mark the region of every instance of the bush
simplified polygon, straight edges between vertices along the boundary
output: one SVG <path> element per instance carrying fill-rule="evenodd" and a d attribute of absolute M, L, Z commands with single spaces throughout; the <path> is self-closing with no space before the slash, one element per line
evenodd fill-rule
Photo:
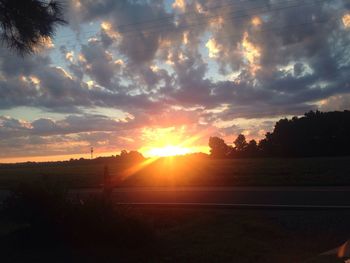
<path fill-rule="evenodd" d="M 23 185 L 16 189 L 13 193 L 4 203 L 3 215 L 9 220 L 27 226 L 23 228 L 17 233 L 24 245 L 33 246 L 67 246 L 71 248 L 97 248 L 95 246 L 120 248 L 125 247 L 130 248 L 143 246 L 150 243 L 150 241 L 155 239 L 155 235 L 151 226 L 141 218 L 127 210 L 119 207 L 115 207 L 111 201 L 106 199 L 101 196 L 92 197 L 82 202 L 72 202 L 68 197 L 67 191 L 57 186 L 43 183 L 32 185 Z"/>

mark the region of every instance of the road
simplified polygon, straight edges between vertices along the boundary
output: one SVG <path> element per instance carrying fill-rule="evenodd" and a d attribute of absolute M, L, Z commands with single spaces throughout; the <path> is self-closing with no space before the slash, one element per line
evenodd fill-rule
<path fill-rule="evenodd" d="M 117 188 L 112 191 L 112 199 L 116 204 L 160 206 L 160 205 L 205 206 L 228 207 L 285 208 L 341 208 L 350 209 L 350 187 L 197 187 L 175 188 L 164 188 L 160 187 L 144 188 L 135 187 L 133 188 Z M 101 189 L 77 189 L 69 191 L 73 199 L 79 198 L 83 200 L 89 196 L 101 193 Z"/>

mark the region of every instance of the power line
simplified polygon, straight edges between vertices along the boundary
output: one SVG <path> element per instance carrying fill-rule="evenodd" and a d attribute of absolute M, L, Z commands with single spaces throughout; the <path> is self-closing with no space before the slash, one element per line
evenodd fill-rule
<path fill-rule="evenodd" d="M 234 20 L 243 19 L 247 17 L 251 17 L 253 15 L 258 15 L 267 14 L 271 12 L 278 11 L 283 11 L 290 8 L 301 7 L 307 5 L 313 5 L 319 2 L 323 2 L 327 0 L 316 0 L 311 3 L 309 2 L 303 5 L 297 5 L 281 7 L 262 12 L 257 12 L 253 14 L 244 14 L 237 16 L 233 16 L 229 18 L 234 21 Z M 202 24 L 194 24 L 190 25 L 186 25 L 181 27 L 176 28 L 176 30 L 186 29 L 193 28 L 197 26 L 204 25 Z M 158 31 L 150 31 L 152 32 L 147 32 L 148 35 L 156 34 L 160 32 Z M 134 35 L 128 34 L 130 35 L 125 35 L 128 36 L 130 38 L 135 37 L 133 38 L 139 37 L 138 35 Z M 76 44 L 68 46 L 66 45 L 68 47 L 75 47 Z M 287 1 L 290 2 L 292 1 Z"/>
<path fill-rule="evenodd" d="M 317 21 L 312 21 L 295 24 L 291 24 L 284 26 L 273 27 L 261 29 L 255 32 L 256 33 L 260 33 L 277 32 L 284 31 L 288 29 L 294 28 L 294 32 L 296 31 L 308 29 L 307 28 L 308 25 L 319 25 L 327 23 L 333 21 L 339 21 L 340 23 L 340 19 L 336 17 L 332 17 L 334 18 L 325 19 Z M 240 37 L 243 35 L 239 33 L 235 33 L 237 34 L 225 34 L 220 36 L 220 39 L 229 39 L 233 37 Z M 149 49 L 143 49 L 142 52 L 144 52 L 152 49 L 147 48 Z M 139 52 L 133 52 L 134 54 Z M 301 42 L 300 42 L 296 44 L 303 43 Z"/>
<path fill-rule="evenodd" d="M 228 19 L 235 21 L 233 20 L 242 19 L 248 17 L 265 14 L 276 11 L 283 11 L 290 8 L 301 7 L 309 5 L 314 5 L 318 3 L 328 1 L 326 0 L 313 0 L 312 2 L 308 2 L 303 4 L 303 5 L 298 4 L 296 5 L 292 5 L 274 8 L 270 8 L 270 10 L 268 10 L 261 12 L 256 12 L 252 14 L 240 14 L 237 16 L 232 16 Z M 177 30 L 193 28 L 204 24 L 202 23 L 199 23 L 195 24 L 185 25 L 180 27 L 174 28 Z M 268 29 L 260 30 L 260 32 L 266 32 L 275 30 L 277 29 L 275 28 L 266 28 Z M 299 25 L 289 25 L 284 27 L 280 27 L 276 30 L 280 29 L 284 28 L 295 27 Z M 147 32 L 147 34 L 155 34 L 162 31 L 150 31 L 152 32 Z M 287 3 L 285 2 L 292 3 L 290 2 L 296 3 L 296 1 L 294 0 L 288 0 L 282 2 Z M 70 45 L 66 45 L 66 47 L 74 47 L 74 48 L 79 44 L 74 44 Z M 313 22 L 309 23 L 303 23 L 299 26 L 315 23 Z M 247 11 L 247 8 L 246 10 L 242 10 L 236 11 L 236 13 L 240 12 Z M 148 50 L 154 50 L 152 49 L 143 49 L 142 52 L 144 52 Z M 129 35 L 125 35 L 129 37 L 129 38 L 134 36 L 130 34 Z M 232 33 L 229 37 L 233 37 Z M 258 9 L 255 6 L 254 10 Z M 138 37 L 139 36 L 135 36 L 133 37 Z M 251 9 L 248 10 L 252 10 L 252 7 Z"/>
<path fill-rule="evenodd" d="M 302 29 L 302 30 L 306 29 L 304 27 L 305 26 L 313 24 L 324 24 L 326 23 L 335 20 L 333 21 L 339 20 L 339 18 L 335 16 L 335 18 L 319 20 L 320 21 L 312 21 L 299 23 L 295 24 L 291 24 L 284 26 L 273 27 L 261 29 L 256 31 L 256 33 L 273 32 L 278 31 L 282 31 L 290 28 L 294 28 L 303 27 L 303 28 Z M 234 34 L 222 34 L 220 37 L 221 39 L 226 38 L 231 38 L 237 36 L 241 36 L 241 33 L 236 33 Z M 154 49 L 152 48 L 145 48 L 147 49 L 142 49 L 139 53 L 147 51 L 151 51 Z M 135 54 L 135 52 L 134 51 L 133 53 Z M 137 53 L 138 53 L 137 51 L 136 52 Z"/>
<path fill-rule="evenodd" d="M 192 11 L 190 12 L 188 12 L 180 14 L 175 14 L 175 13 L 171 15 L 158 18 L 154 19 L 145 20 L 133 23 L 125 24 L 120 25 L 121 28 L 133 26 L 141 24 L 144 24 L 162 21 L 171 19 L 184 17 L 191 14 L 198 15 L 198 12 Z M 230 4 L 218 6 L 212 8 L 208 8 L 205 10 L 212 10 L 230 6 L 231 6 L 238 3 L 230 3 Z M 76 36 L 73 34 L 69 34 L 71 35 L 62 36 L 62 38 Z M 87 33 L 94 33 L 97 31 L 91 31 L 93 30 L 89 31 L 85 31 L 84 34 Z M 245 3 L 250 2 L 250 0 L 241 0 L 241 4 L 242 2 Z M 289 0 L 288 0 L 286 1 L 291 1 Z M 283 1 L 282 1 L 280 2 L 285 2 Z"/>
<path fill-rule="evenodd" d="M 287 30 L 285 29 L 295 28 L 299 30 L 305 30 L 305 26 L 313 24 L 324 24 L 333 20 L 336 21 L 340 19 L 336 18 L 338 19 L 331 19 L 317 21 L 305 22 L 297 24 L 295 24 L 279 27 L 275 27 L 267 28 L 257 31 L 256 32 L 256 33 L 277 32 Z M 220 35 L 220 39 L 229 39 L 235 37 L 239 37 L 243 35 L 239 33 L 235 33 L 237 34 L 225 34 L 221 36 Z M 151 51 L 154 49 L 149 48 L 148 49 L 144 49 L 141 51 L 140 52 L 136 51 L 136 53 L 134 50 L 133 54 L 138 54 L 147 51 Z M 157 52 L 160 50 L 158 49 L 156 52 Z"/>
<path fill-rule="evenodd" d="M 199 12 L 192 11 L 185 14 L 176 15 L 176 14 L 172 15 L 172 16 L 155 19 L 142 21 L 142 22 L 131 23 L 118 26 L 120 28 L 128 27 L 137 25 L 141 24 L 143 25 L 148 23 L 149 22 L 158 22 L 167 19 L 172 19 L 177 18 L 177 19 L 188 16 L 189 13 L 191 13 L 197 16 L 194 18 L 199 19 L 209 19 L 221 16 L 223 14 L 208 16 L 210 17 L 198 17 L 199 13 Z M 210 10 L 210 11 L 223 8 L 241 4 L 245 4 L 251 2 L 250 0 L 243 0 L 239 2 L 241 3 L 233 3 L 225 5 L 217 6 L 213 8 L 208 8 L 205 10 Z M 264 4 L 257 7 L 252 7 L 254 8 L 236 10 L 235 12 L 230 12 L 226 14 L 243 12 L 245 11 L 249 11 L 253 9 L 268 7 L 268 5 Z M 280 1 L 275 4 L 276 5 L 291 2 L 296 2 L 299 0 L 286 0 L 284 1 Z M 121 32 L 126 32 L 124 31 L 118 31 Z"/>
<path fill-rule="evenodd" d="M 198 20 L 203 21 L 207 20 L 208 21 L 214 18 L 222 17 L 222 16 L 226 17 L 232 15 L 238 14 L 238 16 L 233 16 L 228 19 L 233 20 L 239 18 L 249 17 L 253 15 L 257 15 L 266 14 L 271 12 L 284 10 L 287 9 L 301 7 L 309 5 L 314 5 L 318 3 L 328 1 L 326 0 L 311 0 L 311 2 L 305 2 L 304 1 L 302 5 L 299 0 L 288 0 L 284 1 L 281 1 L 273 5 L 275 6 L 283 4 L 294 4 L 287 6 L 279 6 L 275 8 L 271 8 L 272 5 L 268 6 L 267 5 L 263 5 L 256 7 L 236 10 L 225 14 L 216 15 L 201 17 L 197 18 L 195 24 L 184 25 L 179 27 L 175 27 L 174 29 L 179 30 L 199 26 L 205 24 L 202 22 L 198 24 Z M 127 30 L 121 30 L 117 33 L 123 33 L 123 36 L 129 36 L 133 34 L 124 34 L 127 33 L 138 33 L 143 30 L 156 29 L 161 29 L 154 31 L 148 31 L 147 34 L 155 34 L 160 33 L 166 30 L 169 30 L 169 24 L 159 24 L 148 27 L 144 28 L 135 28 Z M 269 10 L 264 11 L 260 12 L 256 12 L 247 14 L 245 12 L 250 12 L 255 10 L 260 11 L 259 9 L 263 9 L 269 8 Z M 121 25 L 119 27 L 136 25 L 142 23 L 140 22 L 138 23 Z M 85 34 L 92 33 L 96 33 L 96 31 L 87 31 L 83 33 Z M 153 22 L 157 20 L 160 21 L 163 19 L 152 19 Z M 70 37 L 68 36 L 64 36 L 56 39 L 61 39 L 65 37 Z M 243 11 L 245 14 L 241 14 Z M 247 2 L 248 0 L 244 1 Z"/>
<path fill-rule="evenodd" d="M 237 10 L 223 14 L 209 16 L 205 17 L 201 17 L 197 18 L 195 22 L 198 22 L 198 20 L 204 20 L 204 22 L 207 22 L 211 20 L 211 19 L 223 17 L 228 17 L 228 19 L 233 20 L 236 18 L 249 17 L 253 15 L 256 15 L 269 13 L 275 11 L 285 10 L 286 9 L 300 7 L 309 5 L 313 5 L 317 3 L 326 1 L 328 0 L 310 0 L 313 2 L 305 2 L 307 3 L 301 5 L 299 1 L 297 0 L 288 0 L 277 3 L 279 4 L 288 4 L 290 3 L 295 5 L 287 6 L 281 6 L 276 8 L 272 8 L 268 10 L 264 11 L 258 9 L 265 9 L 269 7 L 267 5 L 263 5 L 256 7 L 244 9 Z M 144 30 L 148 30 L 153 28 L 157 29 L 158 28 L 162 29 L 167 30 L 166 26 L 168 25 L 160 24 L 155 27 L 141 28 Z M 177 27 L 174 29 L 183 29 L 183 28 L 196 26 L 205 24 L 202 22 L 194 24 L 179 26 L 181 27 Z M 125 33 L 133 32 L 132 30 L 125 30 L 123 31 L 118 31 L 118 33 L 124 33 L 123 35 L 127 35 Z M 261 11 L 259 12 L 258 12 L 246 14 L 248 12 L 255 11 L 254 10 Z M 157 31 L 148 31 L 147 34 L 149 34 L 153 32 L 157 33 Z M 235 15 L 236 14 L 239 16 L 232 16 L 230 15 Z M 137 32 L 137 29 L 133 30 Z M 275 6 L 277 5 L 276 3 Z"/>
<path fill-rule="evenodd" d="M 180 14 L 173 14 L 168 16 L 162 17 L 155 19 L 146 20 L 134 23 L 124 24 L 123 24 L 118 27 L 122 28 L 126 27 L 133 26 L 140 24 L 150 23 L 162 21 L 171 19 L 184 17 L 192 14 L 194 15 L 198 15 L 198 12 L 192 11 L 190 12 L 188 12 Z M 236 2 L 224 5 L 221 5 L 210 8 L 206 8 L 206 10 L 212 10 L 210 11 L 217 9 L 233 6 L 233 5 L 242 3 L 244 4 L 252 1 L 248 0 L 243 0 L 239 2 L 241 3 L 236 3 Z"/>

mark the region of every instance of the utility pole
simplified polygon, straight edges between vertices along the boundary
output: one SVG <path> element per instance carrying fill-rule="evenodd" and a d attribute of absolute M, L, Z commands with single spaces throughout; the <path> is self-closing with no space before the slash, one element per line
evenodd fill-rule
<path fill-rule="evenodd" d="M 93 159 L 93 151 L 94 151 L 92 146 L 90 150 L 91 152 L 91 159 Z"/>

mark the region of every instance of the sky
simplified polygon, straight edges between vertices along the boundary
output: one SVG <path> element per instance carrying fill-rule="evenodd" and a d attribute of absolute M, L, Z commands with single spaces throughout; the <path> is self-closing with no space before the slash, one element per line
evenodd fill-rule
<path fill-rule="evenodd" d="M 121 150 L 138 150 L 147 156 L 163 147 L 183 147 L 192 152 L 208 152 L 208 140 L 210 136 L 220 136 L 230 145 L 238 134 L 242 133 L 249 139 L 262 139 L 267 131 L 272 131 L 276 121 L 282 118 L 302 115 L 309 110 L 329 111 L 350 109 L 350 2 L 344 0 L 140 0 L 67 0 L 65 13 L 68 24 L 57 29 L 55 37 L 46 41 L 33 55 L 21 57 L 4 47 L 0 47 L 0 162 L 55 160 L 83 157 L 87 159 L 93 146 L 95 156 L 117 155 Z"/>

